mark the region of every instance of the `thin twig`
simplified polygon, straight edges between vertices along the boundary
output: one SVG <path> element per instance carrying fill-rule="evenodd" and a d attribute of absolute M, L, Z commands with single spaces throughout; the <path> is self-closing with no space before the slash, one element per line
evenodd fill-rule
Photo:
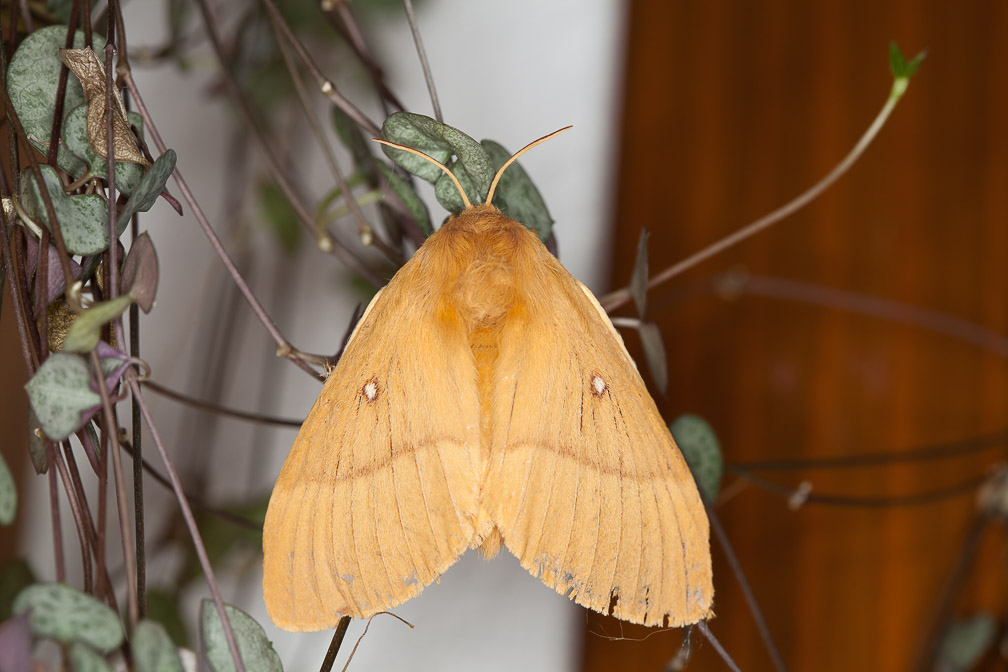
<path fill-rule="evenodd" d="M 296 352 L 256 298 L 228 255 L 184 179 L 177 166 L 173 176 L 182 194 L 222 263 L 259 320 L 273 339 L 277 347 L 277 354 L 292 359 L 296 365 L 317 379 L 319 374 L 298 357 Z M 166 146 L 157 130 L 132 77 L 132 72 L 127 72 L 124 76 L 124 80 L 152 138 L 161 153 L 166 152 Z"/>
<path fill-rule="evenodd" d="M 702 492 L 701 495 L 711 528 L 718 539 L 729 565 L 739 584 L 768 653 L 775 667 L 778 672 L 786 672 L 787 668 L 785 664 L 760 607 L 756 599 L 751 586 L 746 577 L 740 562 L 714 508 Z"/>
<path fill-rule="evenodd" d="M 877 135 L 888 118 L 900 98 L 896 93 L 896 84 L 903 80 L 897 80 L 882 109 L 865 132 L 852 149 L 832 171 L 817 183 L 793 200 L 765 216 L 664 270 L 651 278 L 646 286 L 650 290 L 705 260 L 758 233 L 792 214 L 814 200 L 840 177 L 849 170 Z M 629 302 L 631 298 L 629 288 L 625 287 L 604 297 L 600 302 L 606 311 L 610 312 Z"/>
<path fill-rule="evenodd" d="M 305 65 L 322 93 L 356 123 L 368 133 L 375 135 L 380 135 L 380 128 L 360 110 L 338 92 L 334 84 L 329 78 L 325 77 L 304 46 L 286 23 L 273 0 L 263 0 L 264 5 L 289 43 L 293 46 L 298 56 Z M 212 40 L 217 42 L 216 27 L 211 25 L 212 20 L 205 0 L 199 0 Z M 220 59 L 223 67 L 223 58 Z"/>
<path fill-rule="evenodd" d="M 240 654 L 232 627 L 219 591 L 213 570 L 195 520 L 177 473 L 168 456 L 166 450 L 149 409 L 143 399 L 134 371 L 130 368 L 126 375 L 132 393 L 136 399 L 155 445 L 163 461 L 182 514 L 193 542 L 196 553 L 223 626 L 224 634 L 236 666 L 237 672 L 245 672 L 245 667 Z"/>
<path fill-rule="evenodd" d="M 78 536 L 81 553 L 84 587 L 84 592 L 89 594 L 93 592 L 90 538 L 84 522 L 82 508 L 86 508 L 86 503 L 82 503 L 78 496 L 78 491 L 71 479 L 66 465 L 54 445 L 52 453 L 53 459 L 50 465 L 50 469 L 55 468 L 59 476 L 71 510 Z"/>
<path fill-rule="evenodd" d="M 351 620 L 350 616 L 346 615 L 340 619 L 335 630 L 325 657 L 321 666 L 320 672 L 331 672 L 333 666 L 346 633 Z"/>
<path fill-rule="evenodd" d="M 173 390 L 151 380 L 143 382 L 145 387 L 160 395 L 194 408 L 247 421 L 263 424 L 299 428 L 303 423 L 299 420 L 279 417 L 243 411 L 226 407 L 206 401 L 196 399 Z"/>
<path fill-rule="evenodd" d="M 112 458 L 114 480 L 120 525 L 120 533 L 123 550 L 124 565 L 127 581 L 128 610 L 131 626 L 135 626 L 139 619 L 136 585 L 134 548 L 130 515 L 125 486 L 125 481 L 120 452 L 118 448 L 118 425 L 98 356 L 96 351 L 91 351 L 91 364 L 95 372 L 95 380 L 102 400 L 103 418 L 103 436 L 105 440 L 105 462 L 110 454 Z"/>
<path fill-rule="evenodd" d="M 59 509 L 59 504 L 55 465 L 56 457 L 53 441 L 45 440 L 47 459 L 49 465 L 48 476 L 50 499 L 51 526 L 53 534 L 55 571 L 57 582 L 66 583 L 66 569 L 63 546 Z"/>
<path fill-rule="evenodd" d="M 698 630 L 702 633 L 729 668 L 734 672 L 741 672 L 741 670 L 710 630 L 705 621 L 700 621 L 696 626 Z"/>
<path fill-rule="evenodd" d="M 416 19 L 413 7 L 411 0 L 402 0 L 407 19 L 412 35 L 420 62 L 431 101 L 435 117 L 437 121 L 443 123 L 443 117 L 432 74 Z"/>

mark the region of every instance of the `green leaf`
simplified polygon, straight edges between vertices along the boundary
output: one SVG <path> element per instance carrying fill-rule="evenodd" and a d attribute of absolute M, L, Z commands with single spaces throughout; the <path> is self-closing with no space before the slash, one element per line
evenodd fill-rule
<path fill-rule="evenodd" d="M 26 36 L 11 59 L 7 75 L 7 84 L 12 103 L 32 144 L 45 154 L 48 150 L 58 88 L 59 73 L 63 65 L 58 51 L 66 45 L 67 25 L 57 25 L 40 28 Z M 73 109 L 84 103 L 84 97 L 81 85 L 75 77 L 68 75 L 66 85 L 63 110 L 64 118 Z M 105 47 L 105 40 L 96 32 L 93 36 L 93 47 L 97 52 Z M 85 44 L 83 31 L 77 30 L 74 37 L 74 48 L 83 48 Z"/>
<path fill-rule="evenodd" d="M 293 253 L 299 248 L 301 237 L 301 228 L 298 216 L 290 202 L 278 186 L 272 182 L 264 181 L 259 185 L 259 200 L 264 222 L 275 235 L 283 250 L 288 253 Z"/>
<path fill-rule="evenodd" d="M 149 620 L 141 620 L 134 629 L 131 641 L 131 648 L 137 672 L 184 672 L 174 644 L 163 627 L 159 623 Z"/>
<path fill-rule="evenodd" d="M 509 166 L 501 176 L 494 195 L 493 203 L 507 216 L 536 232 L 541 240 L 545 242 L 551 235 L 554 222 L 549 213 L 544 200 L 525 170 L 516 162 Z M 481 143 L 493 162 L 495 174 L 510 158 L 512 154 L 501 145 L 492 140 L 484 139 Z"/>
<path fill-rule="evenodd" d="M 32 407 L 46 436 L 55 441 L 63 440 L 80 427 L 88 417 L 84 413 L 101 405 L 101 397 L 89 387 L 91 374 L 87 364 L 79 356 L 67 353 L 54 353 L 44 362 L 25 386 Z"/>
<path fill-rule="evenodd" d="M 158 282 L 159 268 L 157 255 L 149 235 L 146 231 L 133 241 L 127 254 L 122 266 L 121 293 L 127 295 L 143 309 L 145 313 L 149 313 L 154 303 Z"/>
<path fill-rule="evenodd" d="M 121 315 L 130 304 L 132 299 L 129 295 L 122 295 L 108 301 L 96 303 L 77 316 L 67 333 L 63 345 L 63 351 L 68 352 L 89 352 L 95 348 L 100 340 L 102 327 Z"/>
<path fill-rule="evenodd" d="M 392 189 L 404 204 L 407 210 L 417 223 L 425 238 L 433 233 L 433 227 L 427 207 L 408 181 L 397 175 L 393 169 L 383 162 L 377 160 L 376 165 L 389 184 Z"/>
<path fill-rule="evenodd" d="M 459 191 L 454 182 L 447 174 L 442 172 L 441 176 L 434 184 L 435 196 L 438 202 L 448 211 L 457 214 L 462 212 L 465 208 L 465 204 Z M 456 178 L 465 194 L 472 194 L 476 192 L 476 188 L 466 172 L 457 162 L 451 166 L 450 171 Z M 470 198 L 471 203 L 480 203 Z"/>
<path fill-rule="evenodd" d="M 17 509 L 17 493 L 14 479 L 6 462 L 1 452 L 0 455 L 0 524 L 5 525 L 10 525 L 13 521 L 15 517 Z"/>
<path fill-rule="evenodd" d="M 41 429 L 41 424 L 36 415 L 33 409 L 29 407 L 28 417 L 29 447 L 30 459 L 37 474 L 45 474 L 48 468 L 48 458 L 44 439 L 39 436 L 36 432 L 37 429 Z"/>
<path fill-rule="evenodd" d="M 382 127 L 382 137 L 387 140 L 408 146 L 423 152 L 443 164 L 454 154 L 469 180 L 472 189 L 465 189 L 471 203 L 482 203 L 487 194 L 493 177 L 493 164 L 483 147 L 471 137 L 459 130 L 422 115 L 403 112 L 397 112 L 388 117 Z M 388 157 L 413 174 L 435 184 L 445 174 L 439 168 L 422 158 L 394 148 L 382 145 L 382 149 Z"/>
<path fill-rule="evenodd" d="M 177 160 L 177 156 L 173 149 L 167 149 L 147 170 L 136 187 L 132 192 L 129 199 L 119 214 L 117 220 L 117 226 L 120 236 L 125 229 L 133 215 L 139 212 L 146 212 L 151 208 L 160 194 L 164 191 L 167 181 L 174 171 Z"/>
<path fill-rule="evenodd" d="M 62 131 L 65 147 L 72 153 L 75 160 L 80 161 L 87 165 L 92 176 L 107 179 L 107 161 L 95 153 L 87 135 L 87 124 L 88 104 L 83 104 L 70 111 L 64 120 Z M 116 163 L 116 190 L 129 196 L 136 187 L 144 174 L 145 168 L 141 164 L 119 159 Z M 140 131 L 142 137 L 143 121 L 139 114 L 130 111 L 127 115 L 128 122 Z M 86 171 L 75 172 L 73 167 L 58 160 L 59 166 L 76 178 L 80 178 Z"/>
<path fill-rule="evenodd" d="M 64 191 L 56 170 L 42 163 L 39 167 L 56 213 L 67 250 L 72 254 L 91 255 L 104 251 L 109 246 L 109 215 L 106 201 L 96 194 L 68 195 Z M 51 230 L 42 194 L 32 171 L 26 170 L 21 177 L 21 196 L 22 204 L 28 214 Z"/>
<path fill-rule="evenodd" d="M 14 599 L 13 610 L 16 615 L 30 611 L 29 618 L 33 634 L 37 637 L 52 638 L 65 643 L 81 642 L 105 654 L 115 649 L 123 642 L 123 628 L 115 612 L 109 607 L 91 596 L 59 583 L 40 583 L 27 587 Z"/>
<path fill-rule="evenodd" d="M 12 558 L 0 568 L 0 621 L 5 621 L 13 615 L 13 602 L 17 595 L 26 587 L 36 582 L 35 576 L 27 562 L 20 558 Z"/>
<path fill-rule="evenodd" d="M 112 668 L 105 659 L 91 648 L 86 645 L 79 642 L 75 642 L 69 647 L 68 657 L 70 662 L 70 666 L 73 672 L 112 672 Z"/>
<path fill-rule="evenodd" d="M 224 605 L 227 616 L 232 627 L 245 668 L 259 672 L 283 672 L 280 659 L 263 629 L 252 617 L 239 609 L 230 605 Z M 203 599 L 200 609 L 201 635 L 201 649 L 214 672 L 230 672 L 236 669 L 218 612 L 214 603 L 208 599 Z"/>
<path fill-rule="evenodd" d="M 927 52 L 923 51 L 919 52 L 915 57 L 908 62 L 905 58 L 895 41 L 891 41 L 889 45 L 889 62 L 891 73 L 895 79 L 908 79 L 915 74 L 921 63 L 926 56 Z"/>
<path fill-rule="evenodd" d="M 668 378 L 666 354 L 663 339 L 657 324 L 653 323 L 642 323 L 638 328 L 646 360 L 657 390 L 662 394 L 667 393 Z"/>
<path fill-rule="evenodd" d="M 630 292 L 636 306 L 639 315 L 643 320 L 646 310 L 649 273 L 648 262 L 648 252 L 647 248 L 649 235 L 648 231 L 642 228 L 639 239 L 637 254 L 630 284 Z"/>
<path fill-rule="evenodd" d="M 942 640 L 936 668 L 950 672 L 965 672 L 974 668 L 976 664 L 993 645 L 996 632 L 996 624 L 992 616 L 986 612 L 969 618 L 964 618 L 953 621 L 948 627 Z"/>
<path fill-rule="evenodd" d="M 684 414 L 675 419 L 670 426 L 670 431 L 693 474 L 698 487 L 708 501 L 713 502 L 718 494 L 723 472 L 723 458 L 719 442 L 713 429 L 702 417 L 690 414 Z"/>

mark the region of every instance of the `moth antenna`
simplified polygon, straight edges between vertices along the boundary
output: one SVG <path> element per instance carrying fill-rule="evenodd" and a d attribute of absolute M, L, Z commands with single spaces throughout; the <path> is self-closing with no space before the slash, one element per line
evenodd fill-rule
<path fill-rule="evenodd" d="M 420 151 L 402 144 L 392 142 L 377 138 L 372 138 L 372 140 L 380 144 L 386 145 L 418 156 L 430 162 L 439 168 L 447 174 L 454 184 L 462 199 L 466 209 L 473 207 L 464 190 L 455 175 L 444 165 L 432 157 Z"/>
<path fill-rule="evenodd" d="M 508 159 L 497 172 L 491 184 L 485 204 L 491 204 L 493 196 L 499 181 L 505 170 L 523 154 L 534 147 L 572 128 L 570 125 L 553 132 L 534 141 L 524 147 Z"/>

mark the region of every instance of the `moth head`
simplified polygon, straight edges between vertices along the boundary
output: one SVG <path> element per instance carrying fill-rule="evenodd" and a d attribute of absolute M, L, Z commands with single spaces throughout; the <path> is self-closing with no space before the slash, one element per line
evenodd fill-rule
<path fill-rule="evenodd" d="M 473 207 L 460 183 L 454 174 L 443 164 L 425 153 L 411 147 L 379 138 L 372 138 L 375 142 L 408 152 L 424 159 L 441 169 L 451 179 L 462 199 L 466 210 Z M 496 173 L 491 183 L 484 205 L 491 205 L 496 188 L 504 171 L 524 153 L 534 147 L 570 129 L 573 126 L 567 126 L 540 138 L 528 144 L 509 158 Z"/>

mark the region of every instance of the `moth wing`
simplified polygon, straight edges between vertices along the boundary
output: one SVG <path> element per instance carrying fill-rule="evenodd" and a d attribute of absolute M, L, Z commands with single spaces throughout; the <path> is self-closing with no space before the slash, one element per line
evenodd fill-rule
<path fill-rule="evenodd" d="M 494 392 L 492 445 L 483 502 L 503 536 L 505 545 L 534 576 L 584 606 L 637 624 L 678 626 L 709 617 L 713 598 L 708 521 L 691 474 L 613 325 L 590 292 L 543 250 L 545 272 L 537 276 L 539 285 L 525 288 L 526 303 L 507 323 L 501 336 Z"/>
<path fill-rule="evenodd" d="M 264 525 L 264 595 L 268 612 L 275 623 L 284 629 L 305 631 L 332 628 L 343 614 L 362 618 L 397 605 L 414 596 L 446 570 L 470 544 L 478 502 L 479 409 L 474 362 L 460 323 L 439 309 L 431 293 L 420 292 L 405 266 L 367 309 L 296 438 L 274 488 Z"/>

